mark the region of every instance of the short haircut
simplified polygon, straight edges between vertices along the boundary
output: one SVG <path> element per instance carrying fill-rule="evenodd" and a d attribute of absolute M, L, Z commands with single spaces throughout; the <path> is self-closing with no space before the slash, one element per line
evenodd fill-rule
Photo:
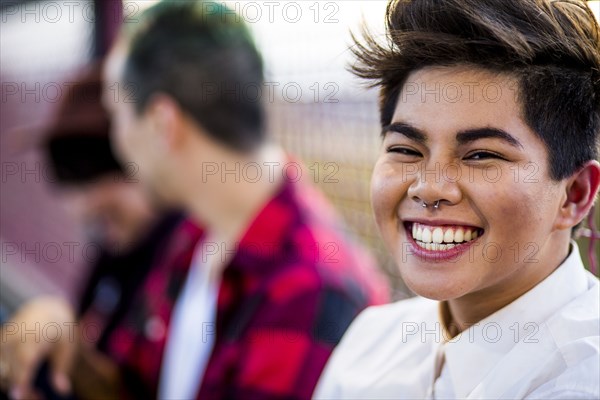
<path fill-rule="evenodd" d="M 386 15 L 387 43 L 382 43 L 365 29 L 364 40 L 355 39 L 353 51 L 358 60 L 351 68 L 358 76 L 371 80 L 374 86 L 380 86 L 380 103 L 381 123 L 384 127 L 390 123 L 401 89 L 410 73 L 425 67 L 465 65 L 505 74 L 515 78 L 518 83 L 518 100 L 522 108 L 522 116 L 527 125 L 539 136 L 548 149 L 551 179 L 560 180 L 573 174 L 588 161 L 598 158 L 600 122 L 600 33 L 598 23 L 584 0 L 392 0 L 388 5 Z"/>
<path fill-rule="evenodd" d="M 243 20 L 231 10 L 219 3 L 204 1 L 163 1 L 144 12 L 132 32 L 127 32 L 129 49 L 122 79 L 126 89 L 133 95 L 137 112 L 142 112 L 152 95 L 159 92 L 170 95 L 208 134 L 222 144 L 239 151 L 250 151 L 263 141 L 265 135 L 263 106 L 259 96 L 253 95 L 263 89 L 263 65 L 261 57 Z"/>

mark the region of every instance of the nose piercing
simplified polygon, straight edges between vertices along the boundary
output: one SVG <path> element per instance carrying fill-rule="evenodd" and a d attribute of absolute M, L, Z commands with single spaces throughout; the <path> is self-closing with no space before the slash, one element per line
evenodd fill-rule
<path fill-rule="evenodd" d="M 438 210 L 439 206 L 440 201 L 438 200 L 433 204 L 433 208 Z M 424 200 L 422 203 L 422 207 L 427 209 L 428 205 Z"/>

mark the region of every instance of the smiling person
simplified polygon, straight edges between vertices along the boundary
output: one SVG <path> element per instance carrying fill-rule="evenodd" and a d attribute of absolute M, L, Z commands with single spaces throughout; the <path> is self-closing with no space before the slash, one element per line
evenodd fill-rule
<path fill-rule="evenodd" d="M 331 359 L 314 395 L 315 399 L 368 398 L 540 398 L 583 399 L 599 397 L 599 280 L 584 269 L 572 232 L 592 208 L 600 183 L 600 165 L 597 160 L 600 128 L 600 34 L 597 22 L 584 1 L 510 0 L 391 1 L 386 12 L 388 44 L 380 44 L 367 33 L 365 42 L 357 42 L 355 73 L 379 86 L 383 145 L 372 178 L 372 203 L 381 235 L 395 259 L 403 279 L 418 297 L 366 310 L 355 320 Z"/>

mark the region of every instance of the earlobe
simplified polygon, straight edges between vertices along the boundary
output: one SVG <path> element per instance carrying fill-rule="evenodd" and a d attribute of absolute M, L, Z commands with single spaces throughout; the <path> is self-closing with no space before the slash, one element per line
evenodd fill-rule
<path fill-rule="evenodd" d="M 569 229 L 576 225 L 584 219 L 592 207 L 596 198 L 600 185 L 600 163 L 594 160 L 588 162 L 568 179 L 566 189 L 566 197 L 561 207 L 557 222 L 557 229 Z"/>

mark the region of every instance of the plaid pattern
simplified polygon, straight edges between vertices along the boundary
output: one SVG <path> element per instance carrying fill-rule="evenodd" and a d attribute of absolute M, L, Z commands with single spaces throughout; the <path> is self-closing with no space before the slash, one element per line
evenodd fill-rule
<path fill-rule="evenodd" d="M 140 242 L 126 253 L 114 255 L 102 250 L 98 262 L 91 269 L 89 277 L 80 296 L 78 312 L 79 320 L 83 325 L 92 324 L 99 330 L 96 346 L 101 352 L 106 352 L 107 346 L 107 340 L 111 335 L 114 328 L 119 325 L 126 313 L 130 310 L 136 294 L 159 257 L 162 257 L 162 252 L 169 241 L 176 227 L 180 225 L 184 217 L 179 213 L 167 213 L 155 224 Z"/>
<path fill-rule="evenodd" d="M 237 246 L 233 260 L 224 271 L 218 295 L 215 342 L 197 398 L 202 399 L 309 399 L 322 370 L 333 349 L 352 320 L 364 307 L 388 301 L 388 287 L 376 271 L 371 258 L 344 235 L 335 213 L 318 191 L 298 183 L 287 182 L 280 191 L 259 213 Z M 137 321 L 114 338 L 112 350 L 130 374 L 124 377 L 138 398 L 141 394 L 155 396 L 161 359 L 165 343 L 164 331 L 168 324 L 176 291 L 180 290 L 193 250 L 191 243 L 201 235 L 188 229 L 188 239 L 174 241 L 180 248 L 172 271 L 150 278 L 144 293 L 145 307 L 136 310 Z M 161 335 L 154 333 L 154 340 L 150 339 L 152 331 L 149 321 L 161 319 Z M 129 383 L 135 381 L 145 388 L 145 392 Z M 211 329 L 198 335 L 212 334 L 215 329 Z M 139 378 L 133 379 L 133 370 Z"/>
<path fill-rule="evenodd" d="M 166 335 L 173 307 L 186 279 L 196 244 L 203 235 L 203 231 L 189 220 L 184 220 L 175 230 L 162 256 L 147 277 L 140 292 L 124 321 L 115 329 L 108 341 L 107 354 L 118 363 L 122 370 L 122 398 L 150 399 L 156 398 L 161 362 L 166 340 Z"/>

